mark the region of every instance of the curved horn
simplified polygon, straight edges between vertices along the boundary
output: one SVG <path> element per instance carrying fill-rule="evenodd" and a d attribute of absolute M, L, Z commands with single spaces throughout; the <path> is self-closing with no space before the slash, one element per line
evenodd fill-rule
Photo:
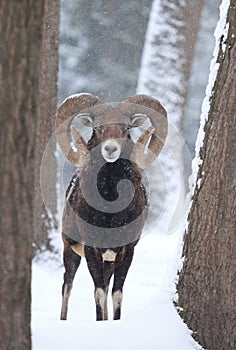
<path fill-rule="evenodd" d="M 121 109 L 126 109 L 125 105 L 127 104 L 127 107 L 129 115 L 141 114 L 148 115 L 152 124 L 152 126 L 141 135 L 135 144 L 135 145 L 131 154 L 131 160 L 137 163 L 143 169 L 147 167 L 156 159 L 164 145 L 166 139 L 168 126 L 167 113 L 165 109 L 158 100 L 152 97 L 143 94 L 130 97 L 121 102 L 120 106 L 125 106 Z M 147 149 L 147 144 L 150 139 L 150 141 Z"/>
<path fill-rule="evenodd" d="M 57 111 L 55 124 L 56 128 L 56 137 L 59 144 L 63 153 L 70 163 L 77 167 L 81 167 L 88 156 L 88 151 L 86 142 L 75 127 L 71 129 L 70 127 L 73 120 L 79 113 L 88 108 L 99 104 L 103 104 L 105 103 L 96 96 L 87 93 L 78 94 L 69 96 L 66 100 L 62 102 Z M 71 130 L 75 139 L 76 144 L 77 148 L 72 145 Z"/>

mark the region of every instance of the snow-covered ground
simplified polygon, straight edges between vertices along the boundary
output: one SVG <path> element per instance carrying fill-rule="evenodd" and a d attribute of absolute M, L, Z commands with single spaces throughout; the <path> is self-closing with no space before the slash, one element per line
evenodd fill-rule
<path fill-rule="evenodd" d="M 62 265 L 57 262 L 34 262 L 33 267 L 32 294 L 32 324 L 33 350 L 49 350 L 81 349 L 86 350 L 96 348 L 106 350 L 114 350 L 118 349 L 127 350 L 139 349 L 156 350 L 194 350 L 202 348 L 191 338 L 191 333 L 178 315 L 173 303 L 176 290 L 175 286 L 180 259 L 181 243 L 181 234 L 177 232 L 170 235 L 163 235 L 152 232 L 141 239 L 135 250 L 135 256 L 125 283 L 122 316 L 120 321 L 95 322 L 95 305 L 93 297 L 93 283 L 86 266 L 85 258 L 83 259 L 75 279 L 70 301 L 67 321 L 59 321 L 61 301 L 61 288 L 63 273 Z M 110 317 L 112 312 L 111 300 L 109 300 Z"/>

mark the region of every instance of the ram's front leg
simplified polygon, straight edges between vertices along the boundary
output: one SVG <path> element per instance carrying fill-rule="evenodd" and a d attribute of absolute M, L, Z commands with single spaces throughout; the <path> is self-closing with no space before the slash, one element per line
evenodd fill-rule
<path fill-rule="evenodd" d="M 104 261 L 103 264 L 103 277 L 105 288 L 105 297 L 104 314 L 104 320 L 108 320 L 108 311 L 107 300 L 108 296 L 109 284 L 111 278 L 114 272 L 114 262 L 108 261 Z"/>
<path fill-rule="evenodd" d="M 107 311 L 107 307 L 106 302 L 107 302 L 106 291 L 102 288 L 98 287 L 95 287 L 95 292 L 94 294 L 96 306 L 96 320 L 98 321 L 102 321 L 107 319 L 106 315 L 105 315 Z"/>
<path fill-rule="evenodd" d="M 125 248 L 125 254 L 121 253 L 120 257 L 118 254 L 115 264 L 114 277 L 114 283 L 112 291 L 113 307 L 113 319 L 116 320 L 120 319 L 121 315 L 121 310 L 123 295 L 123 286 L 129 269 L 132 262 L 134 251 L 134 246 L 130 246 Z"/>
<path fill-rule="evenodd" d="M 97 321 L 104 320 L 105 318 L 105 313 L 107 309 L 106 303 L 107 301 L 106 294 L 106 290 L 103 277 L 103 262 L 101 254 L 100 254 L 96 248 L 85 246 L 85 258 L 86 256 L 87 265 L 93 280 L 95 288 L 94 295 L 96 306 L 96 319 Z"/>

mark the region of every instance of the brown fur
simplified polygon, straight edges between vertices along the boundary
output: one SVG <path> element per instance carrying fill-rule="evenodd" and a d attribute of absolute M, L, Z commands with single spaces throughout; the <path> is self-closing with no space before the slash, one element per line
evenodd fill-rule
<path fill-rule="evenodd" d="M 71 249 L 77 254 L 82 257 L 85 257 L 84 248 L 84 244 L 78 243 L 76 244 L 71 246 Z"/>

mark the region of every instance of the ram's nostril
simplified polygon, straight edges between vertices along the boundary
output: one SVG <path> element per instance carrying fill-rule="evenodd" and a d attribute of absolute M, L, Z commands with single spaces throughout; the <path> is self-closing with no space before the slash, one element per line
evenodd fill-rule
<path fill-rule="evenodd" d="M 104 148 L 106 152 L 109 152 L 107 153 L 111 154 L 117 151 L 118 150 L 117 146 L 114 145 L 114 146 L 109 145 L 111 146 L 106 145 Z"/>

